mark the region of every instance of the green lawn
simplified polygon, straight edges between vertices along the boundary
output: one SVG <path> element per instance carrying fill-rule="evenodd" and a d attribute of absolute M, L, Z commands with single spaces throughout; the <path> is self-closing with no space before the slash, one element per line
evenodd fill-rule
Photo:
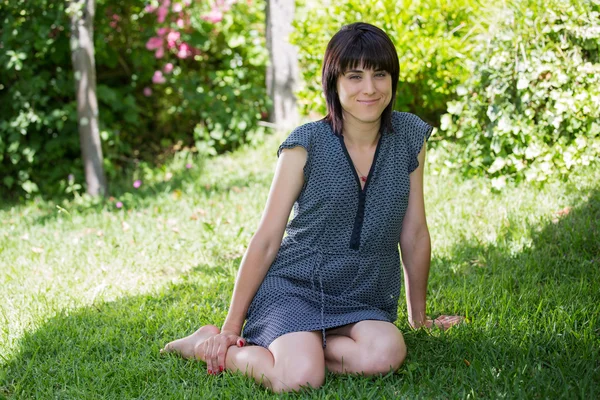
<path fill-rule="evenodd" d="M 129 181 L 113 189 L 116 199 L 100 205 L 83 200 L 32 202 L 28 204 L 0 204 L 0 398 L 257 398 L 273 396 L 247 378 L 227 373 L 219 377 L 207 376 L 204 364 L 157 354 L 164 343 L 207 323 L 221 324 L 225 317 L 237 267 L 262 211 L 276 159 L 278 136 L 255 149 L 245 149 L 186 169 L 182 160 L 145 174 L 141 188 L 134 189 Z M 485 180 L 464 180 L 455 176 L 426 176 L 426 201 L 433 248 L 428 307 L 428 314 L 456 313 L 468 316 L 468 323 L 445 332 L 410 331 L 402 301 L 397 324 L 404 333 L 410 354 L 398 373 L 378 378 L 328 376 L 324 387 L 301 396 L 321 398 L 591 398 L 600 398 L 600 165 L 579 169 L 567 182 L 550 184 L 541 190 L 526 184 L 508 188 L 501 194 L 491 193 Z M 116 200 L 125 203 L 119 210 Z"/>

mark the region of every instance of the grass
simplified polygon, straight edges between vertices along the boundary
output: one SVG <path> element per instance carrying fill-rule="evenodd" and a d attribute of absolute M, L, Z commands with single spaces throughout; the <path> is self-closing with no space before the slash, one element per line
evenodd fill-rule
<path fill-rule="evenodd" d="M 99 202 L 77 199 L 0 205 L 0 398 L 268 398 L 274 396 L 245 377 L 228 373 L 218 377 L 208 377 L 203 364 L 157 354 L 164 342 L 189 333 L 203 323 L 223 323 L 237 268 L 262 211 L 276 159 L 275 152 L 280 137 L 273 137 L 258 148 L 249 148 L 186 168 L 178 162 L 151 173 L 138 190 L 130 186 L 133 178 L 116 188 L 114 201 Z M 428 314 L 456 313 L 466 315 L 469 323 L 446 332 L 410 331 L 402 301 L 397 326 L 404 332 L 410 355 L 397 373 L 377 378 L 329 375 L 322 389 L 282 397 L 349 398 L 596 398 L 600 396 L 600 168 L 597 164 L 574 172 L 568 182 L 555 182 L 542 189 L 522 184 L 493 194 L 484 180 L 464 180 L 455 176 L 426 176 L 426 199 L 433 250 L 428 302 Z"/>

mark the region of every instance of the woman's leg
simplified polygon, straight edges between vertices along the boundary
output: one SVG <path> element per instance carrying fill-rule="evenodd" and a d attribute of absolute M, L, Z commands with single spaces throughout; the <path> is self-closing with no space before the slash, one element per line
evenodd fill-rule
<path fill-rule="evenodd" d="M 372 375 L 383 374 L 397 370 L 404 361 L 407 350 L 402 334 L 394 324 L 385 321 L 366 320 L 347 325 L 329 330 L 327 336 L 327 345 L 325 349 L 325 361 L 328 370 L 334 373 L 346 373 Z"/>
<path fill-rule="evenodd" d="M 299 390 L 301 386 L 311 385 L 314 389 L 323 385 L 325 377 L 325 363 L 320 332 L 295 332 L 283 335 L 272 342 L 267 350 L 260 346 L 247 346 L 240 348 L 235 346 L 229 347 L 226 360 L 226 368 L 235 371 L 239 371 L 261 383 L 275 392 L 294 391 Z"/>
<path fill-rule="evenodd" d="M 230 346 L 227 351 L 225 368 L 234 372 L 238 371 L 254 379 L 259 383 L 276 392 L 293 391 L 298 390 L 303 386 L 309 385 L 315 388 L 320 386 L 324 383 L 325 373 L 325 362 L 320 332 L 295 332 L 281 336 L 272 342 L 268 349 L 260 346 L 252 346 L 248 345 L 243 347 Z M 175 352 L 186 358 L 198 358 L 204 361 L 202 354 L 196 350 L 202 342 L 219 331 L 217 327 L 209 325 L 201 328 L 193 334 L 185 338 L 169 343 L 165 348 L 165 352 Z"/>

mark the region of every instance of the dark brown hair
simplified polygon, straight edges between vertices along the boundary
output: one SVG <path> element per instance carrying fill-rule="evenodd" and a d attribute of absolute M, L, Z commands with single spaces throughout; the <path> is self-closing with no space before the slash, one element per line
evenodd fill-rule
<path fill-rule="evenodd" d="M 334 133 L 341 136 L 343 128 L 343 121 L 342 108 L 337 91 L 337 80 L 345 71 L 359 67 L 367 69 L 383 70 L 389 73 L 392 79 L 392 99 L 381 115 L 381 122 L 380 131 L 391 130 L 391 119 L 396 93 L 399 76 L 399 65 L 398 56 L 394 45 L 385 32 L 379 28 L 368 23 L 358 22 L 343 27 L 335 34 L 329 42 L 324 56 L 322 72 L 322 85 L 326 100 L 328 114 L 325 119 L 331 126 Z"/>

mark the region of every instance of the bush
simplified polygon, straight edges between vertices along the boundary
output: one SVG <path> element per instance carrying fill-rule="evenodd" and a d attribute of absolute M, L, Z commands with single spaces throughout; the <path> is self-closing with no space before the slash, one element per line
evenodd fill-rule
<path fill-rule="evenodd" d="M 193 4 L 189 0 L 169 1 L 134 1 L 98 0 L 94 33 L 100 125 L 107 175 L 113 179 L 123 175 L 123 170 L 142 160 L 161 160 L 160 155 L 184 148 L 210 154 L 229 150 L 260 137 L 261 131 L 256 129 L 257 121 L 264 117 L 268 106 L 264 81 L 267 56 L 264 46 L 264 3 L 241 1 L 230 6 L 224 2 Z M 3 1 L 1 10 L 0 83 L 0 192 L 19 194 L 41 191 L 45 194 L 63 192 L 74 181 L 83 181 L 83 168 L 81 163 L 69 39 L 70 22 L 63 2 L 44 0 Z M 162 30 L 163 54 L 157 54 L 147 43 Z"/>
<path fill-rule="evenodd" d="M 447 101 L 453 99 L 455 87 L 466 79 L 470 73 L 463 61 L 470 53 L 470 34 L 478 11 L 477 0 L 445 0 L 400 2 L 396 0 L 385 0 L 374 2 L 350 0 L 343 2 L 333 2 L 328 6 L 304 4 L 299 10 L 292 40 L 299 49 L 299 58 L 304 81 L 298 93 L 301 110 L 305 115 L 324 116 L 326 109 L 321 87 L 321 75 L 322 59 L 329 39 L 344 25 L 359 21 L 371 23 L 383 29 L 393 41 L 399 54 L 400 74 L 396 100 L 396 109 L 413 112 L 434 124 L 445 111 Z"/>
<path fill-rule="evenodd" d="M 456 92 L 458 99 L 448 103 L 448 113 L 441 118 L 441 130 L 446 140 L 440 142 L 438 150 L 451 155 L 451 159 L 446 161 L 446 167 L 462 170 L 466 175 L 481 174 L 491 177 L 496 188 L 502 188 L 508 180 L 546 181 L 551 176 L 566 176 L 575 165 L 586 165 L 600 157 L 600 68 L 599 57 L 600 35 L 600 4 L 596 1 L 562 1 L 556 0 L 540 2 L 531 0 L 517 2 L 502 10 L 492 9 L 497 24 L 490 25 L 489 31 L 482 35 L 472 53 L 475 57 L 468 63 L 472 73 Z"/>

